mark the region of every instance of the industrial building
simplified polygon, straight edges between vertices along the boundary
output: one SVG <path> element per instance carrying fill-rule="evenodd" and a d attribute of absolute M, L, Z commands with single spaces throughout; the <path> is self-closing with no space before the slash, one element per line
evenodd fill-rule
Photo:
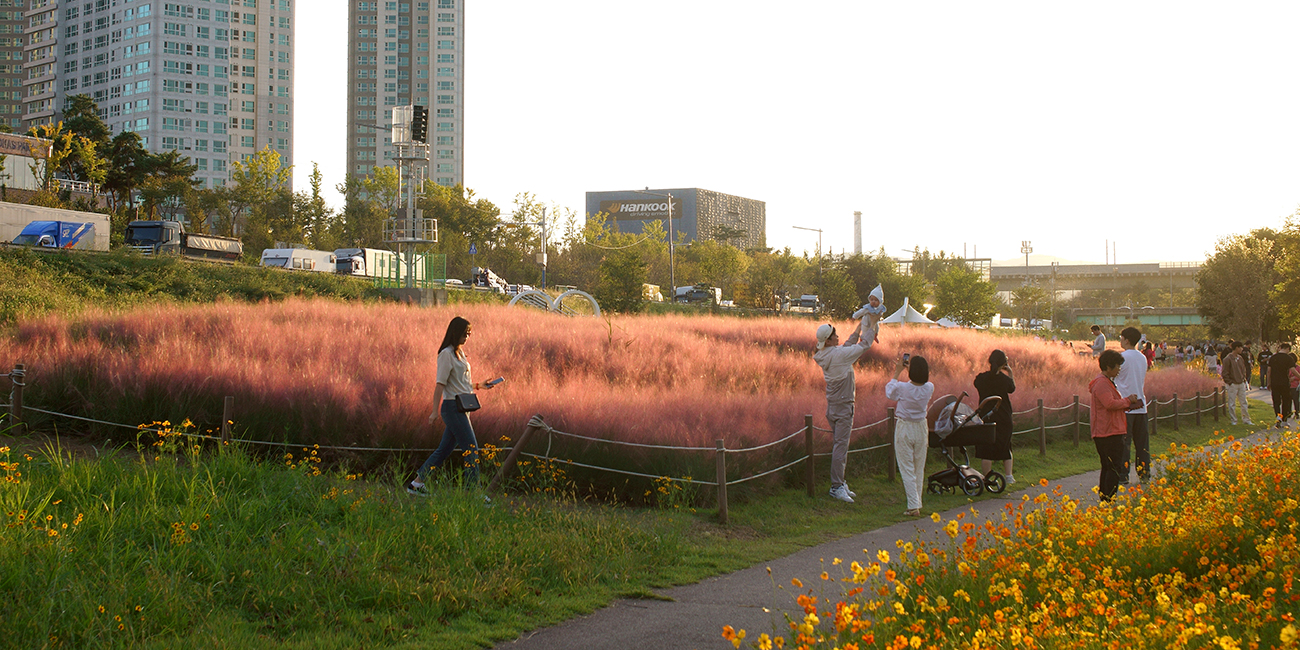
<path fill-rule="evenodd" d="M 641 233 L 647 221 L 662 221 L 668 231 L 669 201 L 671 196 L 671 213 L 674 231 L 685 236 L 685 241 L 708 240 L 722 241 L 742 249 L 766 248 L 766 213 L 765 202 L 698 188 L 679 188 L 592 192 L 586 193 L 586 213 L 589 219 L 598 214 L 603 214 L 622 233 Z"/>

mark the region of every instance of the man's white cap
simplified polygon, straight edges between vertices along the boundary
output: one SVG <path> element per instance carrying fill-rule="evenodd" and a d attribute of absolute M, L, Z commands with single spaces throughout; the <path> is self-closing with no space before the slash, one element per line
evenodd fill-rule
<path fill-rule="evenodd" d="M 816 349 L 820 350 L 824 348 L 826 342 L 835 331 L 834 327 L 830 324 L 823 324 L 817 328 L 817 344 Z"/>

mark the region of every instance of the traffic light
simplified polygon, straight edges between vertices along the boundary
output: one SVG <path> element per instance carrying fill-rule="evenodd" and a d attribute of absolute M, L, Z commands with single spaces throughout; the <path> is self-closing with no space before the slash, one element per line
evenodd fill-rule
<path fill-rule="evenodd" d="M 411 127 L 412 139 L 417 142 L 427 143 L 428 111 L 425 107 L 416 104 L 413 108 Z"/>

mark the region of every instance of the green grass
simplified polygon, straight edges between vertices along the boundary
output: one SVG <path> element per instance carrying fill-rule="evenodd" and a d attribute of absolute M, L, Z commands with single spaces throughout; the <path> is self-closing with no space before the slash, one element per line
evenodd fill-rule
<path fill-rule="evenodd" d="M 850 455 L 850 482 L 859 495 L 857 504 L 842 504 L 825 496 L 825 467 L 820 467 L 816 498 L 808 499 L 802 486 L 736 493 L 727 527 L 717 523 L 710 490 L 670 494 L 666 508 L 636 509 L 563 497 L 506 494 L 487 508 L 478 493 L 442 483 L 427 500 L 405 495 L 397 475 L 355 478 L 341 467 L 316 475 L 317 464 L 279 457 L 258 459 L 241 450 L 182 448 L 173 437 L 164 450 L 124 448 L 96 458 L 20 439 L 0 438 L 0 444 L 26 448 L 0 457 L 16 464 L 0 471 L 0 510 L 6 517 L 0 545 L 0 613 L 9 647 L 236 647 L 241 648 L 480 647 L 599 608 L 617 597 L 653 597 L 651 590 L 740 569 L 805 547 L 900 521 L 904 507 L 902 486 L 885 478 L 885 457 L 877 452 Z M 1097 469 L 1095 451 L 1087 438 L 1076 448 L 1064 434 L 1053 437 L 1046 458 L 1040 458 L 1032 435 L 1016 437 L 1016 475 L 1021 485 Z M 1152 444 L 1157 453 L 1174 444 L 1194 444 L 1222 435 L 1207 416 L 1198 428 L 1187 417 L 1178 433 L 1165 423 Z M 964 495 L 926 496 L 926 513 L 971 503 Z M 1269 408 L 1256 402 L 1253 417 L 1268 422 Z M 682 496 L 693 496 L 696 510 L 682 506 Z"/>
<path fill-rule="evenodd" d="M 89 308 L 122 310 L 155 303 L 209 303 L 220 300 L 252 301 L 278 300 L 291 296 L 320 297 L 344 300 L 379 300 L 383 295 L 366 281 L 325 273 L 294 273 L 239 264 L 232 265 L 193 261 L 167 256 L 144 258 L 127 249 L 106 253 L 80 251 L 38 252 L 22 248 L 0 248 L 0 325 L 53 312 L 71 315 Z"/>

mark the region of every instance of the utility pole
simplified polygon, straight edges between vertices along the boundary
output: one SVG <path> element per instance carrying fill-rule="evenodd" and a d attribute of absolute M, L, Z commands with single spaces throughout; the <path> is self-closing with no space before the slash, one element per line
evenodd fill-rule
<path fill-rule="evenodd" d="M 394 107 L 391 131 L 391 139 L 396 150 L 394 160 L 399 166 L 399 197 L 404 179 L 407 203 L 404 216 L 392 215 L 385 223 L 385 240 L 395 245 L 400 256 L 405 256 L 406 277 L 403 286 L 407 288 L 417 288 L 415 268 L 418 244 L 437 243 L 437 228 L 435 219 L 423 219 L 422 210 L 416 210 L 415 193 L 423 181 L 429 158 L 429 147 L 427 143 L 427 109 L 419 105 Z"/>

